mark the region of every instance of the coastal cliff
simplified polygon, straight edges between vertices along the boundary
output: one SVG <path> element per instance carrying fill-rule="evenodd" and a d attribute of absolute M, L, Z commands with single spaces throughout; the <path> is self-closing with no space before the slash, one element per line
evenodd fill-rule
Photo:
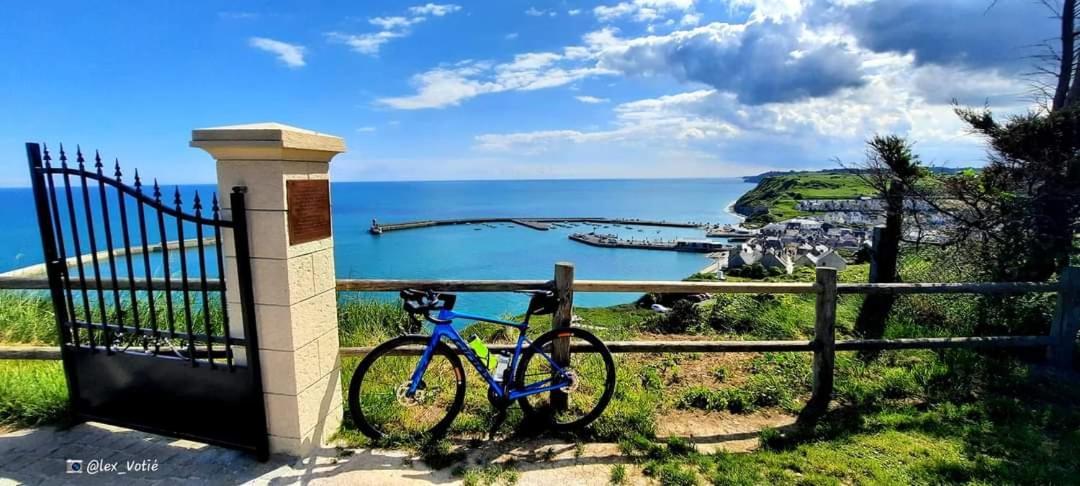
<path fill-rule="evenodd" d="M 742 195 L 733 205 L 733 211 L 747 218 L 747 224 L 759 225 L 807 214 L 796 209 L 797 202 L 804 199 L 844 199 L 875 195 L 874 191 L 855 175 L 845 171 L 831 171 L 827 172 L 801 172 L 767 176 L 761 179 L 755 188 Z"/>

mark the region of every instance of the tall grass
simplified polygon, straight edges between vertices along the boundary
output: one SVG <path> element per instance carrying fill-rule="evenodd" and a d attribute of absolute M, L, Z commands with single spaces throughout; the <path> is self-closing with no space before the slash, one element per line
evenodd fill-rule
<path fill-rule="evenodd" d="M 33 426 L 41 424 L 55 422 L 62 419 L 66 412 L 68 404 L 68 397 L 65 379 L 61 365 L 58 361 L 34 361 L 0 360 L 0 426 Z"/>
<path fill-rule="evenodd" d="M 19 291 L 2 291 L 0 295 L 0 343 L 12 343 L 42 345 L 55 345 L 57 341 L 57 331 L 55 317 L 52 306 L 47 293 L 41 292 Z"/>

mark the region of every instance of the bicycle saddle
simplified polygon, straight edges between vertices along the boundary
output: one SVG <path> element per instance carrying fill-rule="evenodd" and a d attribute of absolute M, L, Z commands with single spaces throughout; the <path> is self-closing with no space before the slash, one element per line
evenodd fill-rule
<path fill-rule="evenodd" d="M 553 291 L 541 290 L 532 290 L 523 292 L 532 295 L 529 305 L 527 313 L 534 315 L 539 315 L 552 314 L 558 306 L 558 300 Z"/>

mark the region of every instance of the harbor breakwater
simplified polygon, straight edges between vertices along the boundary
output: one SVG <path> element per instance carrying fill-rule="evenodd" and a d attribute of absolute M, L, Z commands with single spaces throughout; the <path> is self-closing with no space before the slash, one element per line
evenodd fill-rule
<path fill-rule="evenodd" d="M 495 218 L 468 218 L 414 221 L 383 224 L 373 220 L 369 231 L 374 234 L 380 234 L 385 232 L 437 226 L 469 224 L 512 223 L 532 229 L 541 231 L 548 230 L 552 224 L 561 223 L 613 224 L 662 227 L 691 228 L 705 227 L 705 224 L 690 222 L 676 222 L 660 220 L 651 220 L 627 218 L 580 217 L 558 218 L 520 218 L 499 217 Z"/>

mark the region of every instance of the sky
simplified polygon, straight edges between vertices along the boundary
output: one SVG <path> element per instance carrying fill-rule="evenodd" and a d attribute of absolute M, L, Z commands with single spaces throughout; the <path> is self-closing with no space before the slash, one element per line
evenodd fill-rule
<path fill-rule="evenodd" d="M 344 137 L 348 150 L 330 163 L 335 181 L 597 178 L 732 177 L 772 170 L 828 168 L 863 157 L 865 140 L 875 134 L 896 133 L 910 137 L 924 162 L 947 166 L 981 165 L 986 147 L 957 120 L 951 103 L 990 107 L 1001 115 L 1033 109 L 1029 74 L 1040 43 L 1052 38 L 1057 27 L 1044 5 L 1028 0 L 964 0 L 787 0 L 465 1 L 430 3 L 399 1 L 96 1 L 30 1 L 6 8 L 0 26 L 0 186 L 28 186 L 24 142 L 78 144 L 170 184 L 213 182 L 215 165 L 207 153 L 188 147 L 192 128 L 275 121 Z"/>

